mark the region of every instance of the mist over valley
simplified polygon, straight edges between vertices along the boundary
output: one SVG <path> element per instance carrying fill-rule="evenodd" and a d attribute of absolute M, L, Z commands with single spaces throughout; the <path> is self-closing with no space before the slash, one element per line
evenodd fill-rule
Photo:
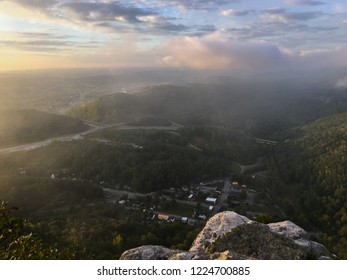
<path fill-rule="evenodd" d="M 110 258 L 119 256 L 126 249 L 147 244 L 159 244 L 187 250 L 191 239 L 182 238 L 186 233 L 194 239 L 194 233 L 200 229 L 205 219 L 218 211 L 233 210 L 252 218 L 269 221 L 289 219 L 308 229 L 331 250 L 342 256 L 345 249 L 343 228 L 344 210 L 343 200 L 345 173 L 338 166 L 343 166 L 344 157 L 334 158 L 334 152 L 345 148 L 339 137 L 344 137 L 347 103 L 347 90 L 336 85 L 340 80 L 336 72 L 327 72 L 324 80 L 312 77 L 309 73 L 301 80 L 294 75 L 290 76 L 251 73 L 233 76 L 228 73 L 175 69 L 123 70 L 112 71 L 108 69 L 78 70 L 7 73 L 1 78 L 5 90 L 1 93 L 2 105 L 0 127 L 1 198 L 11 207 L 18 209 L 13 215 L 30 220 L 30 230 L 48 246 L 58 246 L 60 253 L 49 258 Z M 162 213 L 170 215 L 177 221 L 172 224 L 159 223 L 161 230 L 153 232 L 153 228 L 158 222 L 151 217 Z M 235 182 L 245 188 L 235 193 L 222 187 Z M 211 212 L 206 201 L 207 197 L 215 197 L 218 203 Z M 335 221 L 328 221 L 323 217 L 332 211 L 337 215 Z M 161 234 L 169 230 L 173 239 L 162 239 Z M 184 225 L 179 220 L 186 216 L 191 220 L 190 225 Z M 99 223 L 106 224 L 107 233 L 100 232 Z M 322 198 L 327 204 L 327 208 L 318 207 Z M 320 170 L 322 163 L 327 169 L 323 176 Z M 202 188 L 205 184 L 212 186 L 207 191 Z M 332 197 L 338 194 L 339 204 Z M 326 202 L 326 196 L 331 197 L 331 202 Z M 91 244 L 102 235 L 97 244 Z M 115 233 L 118 241 L 111 240 Z M 334 169 L 334 175 L 327 172 Z"/>

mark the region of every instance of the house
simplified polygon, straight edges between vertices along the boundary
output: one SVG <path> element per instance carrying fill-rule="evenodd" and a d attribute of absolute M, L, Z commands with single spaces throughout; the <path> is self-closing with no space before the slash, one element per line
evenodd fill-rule
<path fill-rule="evenodd" d="M 158 214 L 158 219 L 161 220 L 168 221 L 170 217 L 168 215 L 164 214 Z"/>
<path fill-rule="evenodd" d="M 241 189 L 239 183 L 235 181 L 233 183 L 232 181 L 231 188 L 231 193 L 238 194 L 242 193 L 241 192 Z"/>
<path fill-rule="evenodd" d="M 188 222 L 188 218 L 186 217 L 182 217 L 181 220 L 182 223 L 187 223 Z"/>
<path fill-rule="evenodd" d="M 191 194 L 188 196 L 188 200 L 191 200 L 194 195 L 195 194 Z"/>
<path fill-rule="evenodd" d="M 207 197 L 205 201 L 208 203 L 216 204 L 217 198 Z"/>
<path fill-rule="evenodd" d="M 212 192 L 217 191 L 217 186 L 208 186 L 204 185 L 206 186 L 200 186 L 200 191 L 206 194 L 207 193 L 208 193 Z"/>
<path fill-rule="evenodd" d="M 198 219 L 205 220 L 206 220 L 207 216 L 206 218 L 206 215 L 200 215 L 199 214 Z"/>
<path fill-rule="evenodd" d="M 213 206 L 209 206 L 209 211 L 212 211 L 214 207 Z"/>

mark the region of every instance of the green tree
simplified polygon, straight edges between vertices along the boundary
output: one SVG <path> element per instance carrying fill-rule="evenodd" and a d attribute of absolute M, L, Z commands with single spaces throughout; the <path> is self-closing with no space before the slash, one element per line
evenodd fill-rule
<path fill-rule="evenodd" d="M 58 257 L 58 253 L 56 249 L 46 248 L 41 240 L 33 236 L 33 233 L 27 231 L 26 224 L 24 220 L 12 216 L 6 202 L 2 201 L 0 208 L 0 259 L 7 260 L 41 259 L 54 259 Z"/>

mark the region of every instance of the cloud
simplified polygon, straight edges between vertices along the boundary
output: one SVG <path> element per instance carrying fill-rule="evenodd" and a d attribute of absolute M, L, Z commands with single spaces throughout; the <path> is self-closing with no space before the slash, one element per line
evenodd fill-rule
<path fill-rule="evenodd" d="M 222 5 L 229 4 L 235 2 L 239 2 L 239 0 L 171 0 L 171 3 L 185 9 L 198 9 L 196 10 L 212 8 L 216 9 L 220 7 Z"/>
<path fill-rule="evenodd" d="M 136 31 L 140 32 L 140 28 L 131 26 L 125 26 L 120 24 L 116 22 L 99 22 L 97 23 L 93 23 L 90 27 L 95 30 L 97 30 L 101 32 L 113 33 L 120 34 L 131 33 L 135 31 Z"/>
<path fill-rule="evenodd" d="M 246 16 L 255 12 L 254 10 L 241 10 L 227 9 L 229 10 L 225 10 L 221 12 L 221 15 L 226 17 L 231 16 Z"/>
<path fill-rule="evenodd" d="M 186 35 L 194 37 L 194 36 L 199 37 L 204 36 L 208 34 L 210 34 L 217 31 L 219 29 L 214 25 L 195 25 L 197 26 L 193 26 L 191 30 L 193 31 L 191 32 L 186 32 Z"/>
<path fill-rule="evenodd" d="M 165 32 L 176 32 L 180 33 L 189 29 L 189 27 L 181 23 L 175 23 L 176 18 L 166 18 L 160 15 L 161 10 L 153 7 L 149 8 L 147 1 L 146 3 L 135 1 L 122 1 L 106 0 L 102 1 L 74 0 L 59 1 L 53 0 L 13 0 L 14 3 L 28 10 L 39 12 L 52 20 L 64 24 L 76 25 L 79 27 L 111 33 L 141 32 L 157 34 Z"/>
<path fill-rule="evenodd" d="M 29 52 L 46 53 L 52 53 L 56 54 L 56 53 L 68 50 L 71 50 L 71 48 L 73 44 L 70 42 L 55 41 L 45 40 L 21 41 L 1 40 L 0 40 L 0 46 L 3 48 L 9 48 L 21 51 Z"/>
<path fill-rule="evenodd" d="M 31 32 L 8 32 L 8 34 L 2 33 L 0 34 L 4 37 L 4 35 L 11 35 L 7 37 L 12 39 L 0 39 L 0 46 L 7 49 L 9 48 L 21 51 L 40 52 L 59 52 L 67 50 L 72 50 L 80 48 L 87 48 L 91 49 L 100 47 L 100 41 L 83 40 L 79 40 L 75 38 L 68 36 L 57 34 L 56 35 L 53 31 L 49 32 Z"/>
<path fill-rule="evenodd" d="M 298 68 L 312 69 L 316 69 L 329 67 L 342 68 L 346 68 L 347 62 L 347 44 L 343 44 L 342 46 L 322 49 L 318 47 L 319 48 L 314 48 L 299 52 L 296 58 L 296 64 Z"/>
<path fill-rule="evenodd" d="M 176 31 L 176 32 L 188 30 L 190 28 L 189 27 L 182 24 L 175 24 L 169 21 L 165 18 L 160 16 L 156 16 L 150 15 L 152 16 L 147 16 L 139 17 L 139 20 L 141 20 L 141 22 L 146 23 L 150 26 L 155 29 L 167 31 Z"/>
<path fill-rule="evenodd" d="M 280 8 L 269 8 L 271 9 L 266 9 L 261 11 L 261 16 L 262 20 L 266 22 L 281 23 L 287 24 L 288 23 L 300 21 L 305 21 L 317 18 L 323 15 L 323 13 L 321 12 L 289 12 L 284 9 Z"/>
<path fill-rule="evenodd" d="M 146 9 L 133 6 L 127 6 L 123 5 L 118 1 L 81 1 L 77 0 L 73 1 L 39 0 L 12 0 L 12 2 L 25 8 L 38 11 L 54 19 L 64 19 L 70 22 L 97 22 L 106 21 L 115 22 L 115 21 L 131 23 L 139 23 L 138 17 L 143 16 L 154 15 L 155 12 Z M 0 2 L 10 2 L 4 0 Z"/>
<path fill-rule="evenodd" d="M 219 32 L 215 32 L 201 37 L 195 36 L 185 36 L 177 37 L 172 40 L 163 43 L 154 51 L 162 64 L 172 67 L 183 67 L 199 69 L 250 69 L 254 70 L 271 69 L 286 69 L 291 70 L 302 69 L 311 70 L 329 67 L 336 67 L 341 68 L 347 66 L 347 44 L 337 47 L 325 48 L 317 47 L 307 47 L 295 51 L 278 45 L 262 41 L 238 41 L 230 39 L 225 33 Z M 346 79 L 342 79 L 336 85 L 340 87 L 345 85 Z"/>
<path fill-rule="evenodd" d="M 340 89 L 347 89 L 347 75 L 346 77 L 339 79 L 335 84 L 335 88 Z"/>
<path fill-rule="evenodd" d="M 38 9 L 42 9 L 53 6 L 53 5 L 58 3 L 58 1 L 54 0 L 12 0 L 10 1 L 18 4 L 24 7 Z M 6 2 L 6 0 L 4 0 L 0 2 Z"/>
<path fill-rule="evenodd" d="M 201 25 L 203 26 L 199 26 L 198 25 L 197 30 L 203 32 L 207 32 L 211 33 L 216 31 L 217 30 L 216 26 L 212 25 Z"/>
<path fill-rule="evenodd" d="M 325 3 L 321 1 L 311 0 L 286 0 L 285 2 L 289 4 L 296 5 L 313 6 L 325 5 Z"/>
<path fill-rule="evenodd" d="M 150 11 L 143 9 L 135 7 L 127 7 L 122 5 L 116 1 L 112 1 L 110 2 L 76 2 L 66 3 L 59 6 L 60 10 L 64 16 L 70 19 L 76 19 L 80 21 L 90 22 L 97 21 L 118 21 L 122 22 L 137 23 L 141 21 L 137 17 L 144 16 L 153 15 L 154 13 Z"/>
<path fill-rule="evenodd" d="M 273 44 L 258 42 L 253 42 L 243 43 L 230 40 L 224 33 L 216 32 L 202 37 L 190 37 L 188 36 L 176 38 L 161 45 L 157 50 L 161 58 L 162 63 L 170 66 L 179 67 L 185 67 L 203 69 L 216 69 L 254 67 L 268 67 L 279 66 L 286 63 L 290 54 L 286 51 Z"/>

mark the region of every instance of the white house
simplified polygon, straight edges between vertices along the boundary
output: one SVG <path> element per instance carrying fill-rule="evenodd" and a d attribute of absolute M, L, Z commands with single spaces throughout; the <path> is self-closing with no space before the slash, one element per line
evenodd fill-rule
<path fill-rule="evenodd" d="M 216 204 L 217 198 L 207 197 L 205 201 L 208 203 Z"/>

